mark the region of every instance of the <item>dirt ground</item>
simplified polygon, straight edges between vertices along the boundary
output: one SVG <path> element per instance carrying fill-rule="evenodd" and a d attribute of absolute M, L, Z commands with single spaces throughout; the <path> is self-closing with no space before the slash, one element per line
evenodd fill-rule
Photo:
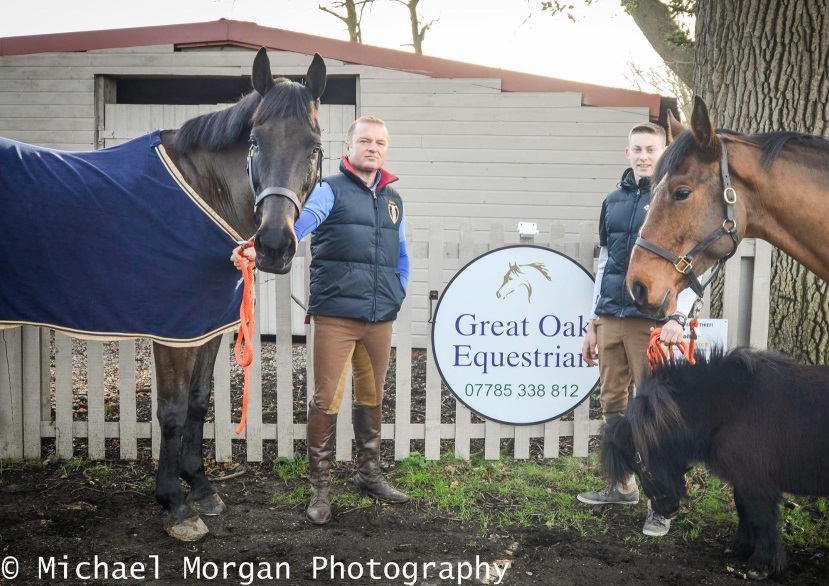
<path fill-rule="evenodd" d="M 147 460 L 132 464 L 116 464 L 120 476 L 129 480 L 114 490 L 102 490 L 98 481 L 79 469 L 62 475 L 57 464 L 38 467 L 5 467 L 0 486 L 0 569 L 5 577 L 16 568 L 17 580 L 0 578 L 0 584 L 44 584 L 103 585 L 150 582 L 166 585 L 193 584 L 369 584 L 382 585 L 415 584 L 426 586 L 499 583 L 494 571 L 475 570 L 476 563 L 510 565 L 500 583 L 511 585 L 698 585 L 734 585 L 741 579 L 725 570 L 728 564 L 739 568 L 741 564 L 724 556 L 726 537 L 685 542 L 669 537 L 662 539 L 642 538 L 635 527 L 611 508 L 604 512 L 612 529 L 605 535 L 589 538 L 547 527 L 492 532 L 444 518 L 414 502 L 398 506 L 376 505 L 350 510 L 334 509 L 335 519 L 323 528 L 306 523 L 302 507 L 274 506 L 269 500 L 273 492 L 286 489 L 262 468 L 248 467 L 244 474 L 216 484 L 230 510 L 220 517 L 205 518 L 211 533 L 198 543 L 176 543 L 163 533 L 163 513 L 151 495 L 152 463 Z M 817 585 L 829 582 L 824 556 L 789 550 L 789 568 L 778 583 Z M 109 579 L 81 580 L 92 570 L 79 562 L 105 563 L 111 574 Z M 346 490 L 350 472 L 345 465 L 337 470 L 337 490 Z M 116 579 L 120 563 L 134 568 L 132 580 Z M 331 558 L 343 564 L 344 577 L 330 574 Z M 215 466 L 210 476 L 228 475 L 226 470 Z M 52 568 L 38 573 L 38 566 L 53 560 Z"/>
<path fill-rule="evenodd" d="M 58 462 L 37 466 L 7 464 L 0 469 L 0 584 L 111 585 L 128 583 L 237 585 L 260 584 L 312 585 L 323 584 L 447 586 L 453 584 L 563 585 L 735 585 L 742 579 L 725 568 L 745 569 L 745 563 L 723 555 L 729 535 L 712 534 L 703 527 L 699 538 L 687 542 L 673 533 L 662 539 L 645 538 L 640 533 L 646 506 L 639 504 L 640 520 L 631 524 L 631 516 L 609 507 L 602 512 L 611 528 L 605 535 L 588 537 L 547 526 L 492 530 L 450 519 L 416 501 L 397 506 L 377 505 L 347 510 L 334 506 L 334 521 L 320 528 L 305 522 L 303 506 L 275 505 L 270 498 L 275 492 L 294 490 L 274 477 L 269 464 L 249 465 L 240 471 L 229 464 L 207 463 L 210 478 L 232 477 L 215 483 L 229 510 L 220 517 L 204 518 L 211 532 L 200 543 L 173 542 L 163 531 L 164 513 L 152 496 L 155 468 L 145 446 L 138 462 L 117 462 L 117 449 L 107 451 L 118 479 L 113 488 L 83 468 L 74 469 Z M 776 584 L 822 585 L 829 583 L 829 567 L 823 551 L 788 549 L 789 568 Z M 305 399 L 301 352 L 294 358 L 297 419 L 302 419 Z M 335 491 L 347 491 L 354 470 L 346 463 L 336 464 Z M 413 377 L 415 387 L 423 382 L 423 356 L 416 355 Z M 109 579 L 85 579 L 97 563 L 110 572 Z M 149 417 L 148 388 L 139 390 L 139 407 Z M 453 417 L 453 401 L 448 397 L 444 417 Z M 83 392 L 76 399 L 76 413 L 85 409 Z M 263 378 L 272 377 L 269 358 L 263 368 Z M 149 385 L 147 376 L 137 373 L 138 386 Z M 81 367 L 74 374 L 82 387 L 85 375 Z M 502 578 L 496 575 L 493 565 L 507 569 Z M 148 354 L 139 352 L 138 363 L 148 362 Z M 414 404 L 413 421 L 418 419 L 420 406 Z M 262 398 L 266 413 L 272 398 Z M 44 458 L 48 460 L 50 445 L 44 444 Z M 393 409 L 386 405 L 386 417 L 393 417 Z M 331 576 L 331 563 L 340 563 Z M 75 453 L 83 456 L 83 445 Z M 116 401 L 111 412 L 117 416 Z"/>

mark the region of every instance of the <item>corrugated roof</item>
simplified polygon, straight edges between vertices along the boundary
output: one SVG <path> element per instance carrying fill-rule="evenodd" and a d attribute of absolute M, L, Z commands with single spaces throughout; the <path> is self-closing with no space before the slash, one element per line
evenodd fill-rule
<path fill-rule="evenodd" d="M 322 37 L 259 25 L 255 23 L 221 19 L 209 22 L 12 37 L 0 38 L 0 56 L 7 56 L 51 52 L 76 52 L 100 49 L 170 44 L 180 48 L 227 44 L 255 48 L 263 46 L 271 49 L 311 55 L 316 52 L 325 57 L 350 63 L 403 71 L 439 78 L 498 78 L 502 80 L 502 90 L 520 92 L 581 92 L 583 105 L 606 107 L 648 107 L 652 119 L 659 119 L 661 98 L 657 95 L 518 72 Z"/>

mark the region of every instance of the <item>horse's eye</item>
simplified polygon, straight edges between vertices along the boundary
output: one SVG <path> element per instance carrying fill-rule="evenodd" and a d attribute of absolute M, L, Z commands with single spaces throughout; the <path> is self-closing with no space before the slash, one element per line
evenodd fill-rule
<path fill-rule="evenodd" d="M 313 149 L 312 154 L 315 155 L 315 156 L 318 155 L 322 152 L 322 150 L 321 146 L 317 146 Z"/>
<path fill-rule="evenodd" d="M 672 198 L 677 201 L 682 201 L 687 199 L 692 194 L 691 190 L 685 187 L 682 187 L 673 192 Z"/>

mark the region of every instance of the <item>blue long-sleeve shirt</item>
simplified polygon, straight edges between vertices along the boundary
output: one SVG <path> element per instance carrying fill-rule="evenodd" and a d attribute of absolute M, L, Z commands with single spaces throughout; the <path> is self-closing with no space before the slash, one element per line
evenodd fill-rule
<path fill-rule="evenodd" d="M 315 187 L 305 204 L 295 226 L 295 232 L 298 242 L 310 234 L 327 218 L 334 204 L 335 198 L 333 191 L 328 183 L 324 182 Z M 400 251 L 398 264 L 397 268 L 402 286 L 406 291 L 410 272 L 410 262 L 406 247 L 405 236 L 405 211 L 401 209 L 399 236 Z M 376 189 L 381 174 L 377 173 L 375 183 L 371 188 Z"/>

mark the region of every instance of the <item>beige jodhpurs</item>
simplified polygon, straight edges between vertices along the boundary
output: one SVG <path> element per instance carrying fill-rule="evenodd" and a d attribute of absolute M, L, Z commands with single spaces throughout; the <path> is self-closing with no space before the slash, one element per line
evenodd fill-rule
<path fill-rule="evenodd" d="M 381 404 L 386 375 L 389 363 L 393 321 L 378 322 L 374 323 L 345 318 L 320 316 L 312 316 L 314 373 L 315 381 L 313 398 L 318 408 L 328 414 L 338 414 L 342 403 L 349 363 L 352 367 L 354 378 L 354 403 L 360 406 L 372 407 Z"/>

